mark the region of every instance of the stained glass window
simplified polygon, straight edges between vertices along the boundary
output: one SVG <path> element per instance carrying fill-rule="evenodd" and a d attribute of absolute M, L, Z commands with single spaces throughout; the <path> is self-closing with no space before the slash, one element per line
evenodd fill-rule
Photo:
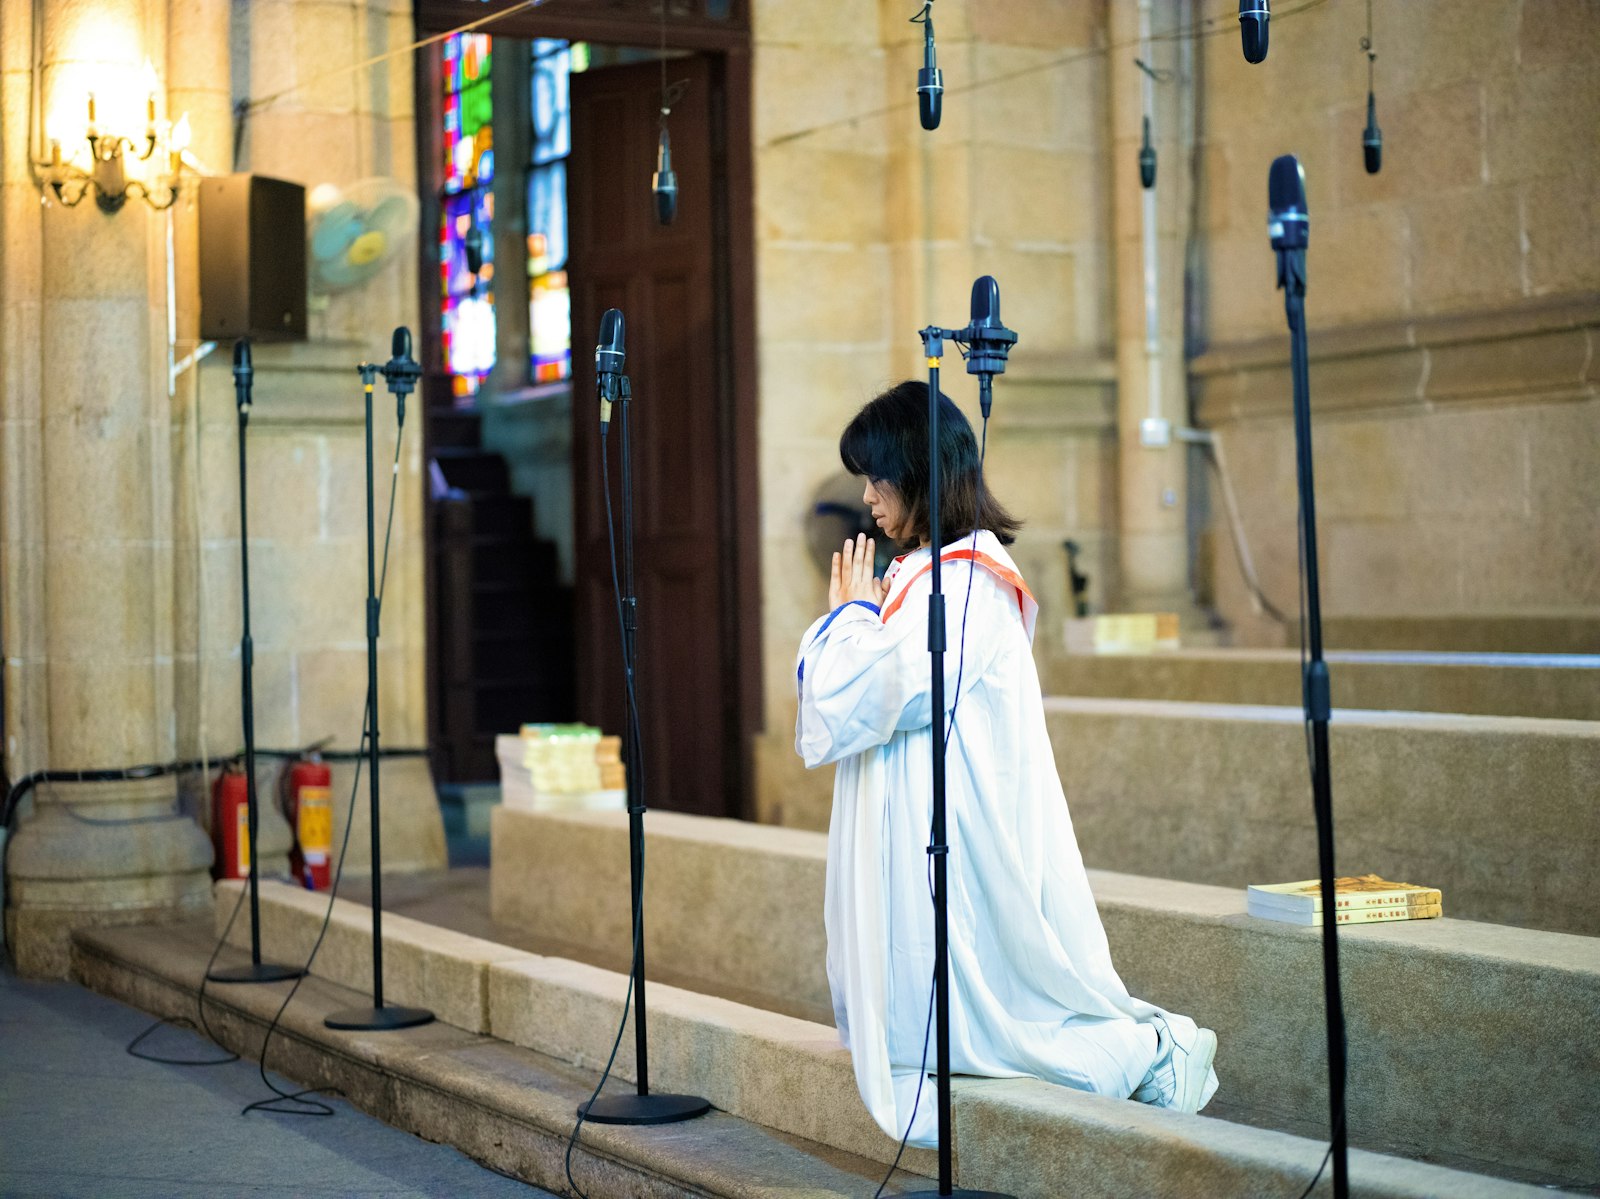
<path fill-rule="evenodd" d="M 443 173 L 445 184 L 441 207 L 440 250 L 442 336 L 445 368 L 452 376 L 454 394 L 461 400 L 474 395 L 495 364 L 496 350 L 493 280 L 493 184 L 494 168 L 491 85 L 492 37 L 481 34 L 459 34 L 446 39 L 443 49 Z"/>
<path fill-rule="evenodd" d="M 569 88 L 570 73 L 587 67 L 587 45 L 539 38 L 532 43 L 530 114 L 532 123 L 531 156 L 527 178 L 527 271 L 529 283 L 530 378 L 534 383 L 557 382 L 571 377 L 570 291 L 566 269 L 568 255 L 566 169 L 571 143 Z"/>

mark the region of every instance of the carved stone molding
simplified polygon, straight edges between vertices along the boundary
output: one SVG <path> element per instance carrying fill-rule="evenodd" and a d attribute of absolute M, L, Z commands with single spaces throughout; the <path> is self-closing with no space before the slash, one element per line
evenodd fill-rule
<path fill-rule="evenodd" d="M 1309 339 L 1311 388 L 1316 410 L 1323 414 L 1380 410 L 1426 410 L 1442 404 L 1491 402 L 1499 404 L 1565 402 L 1600 398 L 1600 295 L 1588 294 L 1527 303 L 1508 309 L 1311 332 Z M 1198 421 L 1207 426 L 1263 417 L 1290 417 L 1291 386 L 1287 336 L 1215 347 L 1190 362 L 1191 392 Z"/>

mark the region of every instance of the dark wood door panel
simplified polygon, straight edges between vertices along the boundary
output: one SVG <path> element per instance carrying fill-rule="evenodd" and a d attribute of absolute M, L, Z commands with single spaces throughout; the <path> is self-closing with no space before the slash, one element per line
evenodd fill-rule
<path fill-rule="evenodd" d="M 733 401 L 719 389 L 719 356 L 731 352 L 718 338 L 713 243 L 709 64 L 702 56 L 670 60 L 668 82 L 686 79 L 689 86 L 671 116 L 672 147 L 679 184 L 679 211 L 673 226 L 661 227 L 655 220 L 649 183 L 655 164 L 660 71 L 654 64 L 593 70 L 572 78 L 573 144 L 570 172 L 575 385 L 579 396 L 594 395 L 593 347 L 601 312 L 613 306 L 624 311 L 631 404 L 639 623 L 638 683 L 644 726 L 646 799 L 653 806 L 711 814 L 737 814 L 740 799 L 728 752 L 741 735 L 735 644 L 725 633 L 733 619 L 724 578 L 727 537 L 723 525 L 733 487 L 724 408 Z M 577 542 L 580 707 L 586 718 L 620 730 L 624 697 L 599 460 L 598 413 L 592 400 L 575 404 L 574 454 Z M 608 450 L 615 519 L 621 522 L 619 428 L 614 418 Z"/>

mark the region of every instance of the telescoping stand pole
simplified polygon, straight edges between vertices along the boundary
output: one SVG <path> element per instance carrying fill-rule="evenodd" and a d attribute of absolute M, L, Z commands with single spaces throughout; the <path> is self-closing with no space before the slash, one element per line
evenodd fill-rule
<path fill-rule="evenodd" d="M 247 827 L 246 850 L 249 861 L 248 882 L 251 924 L 251 962 L 247 965 L 212 969 L 207 975 L 209 981 L 235 983 L 260 983 L 295 979 L 304 972 L 298 967 L 262 962 L 259 902 L 258 801 L 256 777 L 253 702 L 253 645 L 250 621 L 250 590 L 248 562 L 246 443 L 249 414 L 252 404 L 253 370 L 249 342 L 242 338 L 234 346 L 233 368 L 238 414 L 239 499 L 242 594 L 241 693 L 247 797 Z"/>
<path fill-rule="evenodd" d="M 993 287 L 993 280 L 986 276 L 974 288 L 974 324 L 961 331 L 929 326 L 921 331 L 928 371 L 929 481 L 928 485 L 929 535 L 932 555 L 928 642 L 931 665 L 932 816 L 928 854 L 932 856 L 934 921 L 934 971 L 939 1185 L 937 1192 L 912 1192 L 917 1199 L 935 1196 L 968 1199 L 1011 1199 L 1004 1193 L 953 1188 L 953 1137 L 950 1083 L 950 1036 L 947 868 L 950 847 L 946 842 L 946 752 L 944 655 L 946 650 L 946 627 L 942 578 L 941 479 L 939 379 L 944 340 L 967 343 L 976 323 L 980 287 Z"/>
<path fill-rule="evenodd" d="M 385 1004 L 383 991 L 379 757 L 378 663 L 377 650 L 380 614 L 377 581 L 375 524 L 373 429 L 373 393 L 376 374 L 384 373 L 389 390 L 397 397 L 397 438 L 403 426 L 405 395 L 415 387 L 421 369 L 410 355 L 410 332 L 402 327 L 394 332 L 391 361 L 381 368 L 364 363 L 357 368 L 362 378 L 365 406 L 367 572 L 366 630 L 368 657 L 367 707 L 367 743 L 370 817 L 373 1005 L 336 1011 L 325 1018 L 325 1026 L 335 1030 L 384 1031 L 426 1024 L 435 1018 L 428 1009 Z"/>
<path fill-rule="evenodd" d="M 638 702 L 637 649 L 637 604 L 630 416 L 631 382 L 621 371 L 624 360 L 624 328 L 621 311 L 610 309 L 602 319 L 601 345 L 597 349 L 597 385 L 601 393 L 603 426 L 607 421 L 612 402 L 617 405 L 620 440 L 622 531 L 622 649 L 625 680 L 625 765 L 628 808 L 633 946 L 632 977 L 635 1035 L 636 1093 L 596 1097 L 578 1108 L 583 1120 L 606 1124 L 639 1125 L 672 1123 L 697 1117 L 710 1110 L 711 1102 L 698 1096 L 651 1092 L 649 1088 L 643 910 L 645 785 L 639 739 L 643 723 Z M 599 452 L 607 453 L 604 436 Z"/>
<path fill-rule="evenodd" d="M 1303 663 L 1303 715 L 1310 732 L 1313 803 L 1317 831 L 1323 921 L 1322 936 L 1334 1195 L 1338 1199 L 1348 1196 L 1346 1108 L 1346 1039 L 1340 980 L 1328 725 L 1331 714 L 1331 693 L 1322 640 L 1305 311 L 1306 266 L 1309 226 L 1302 171 L 1296 157 L 1288 154 L 1273 161 L 1269 178 L 1270 231 L 1277 258 L 1278 286 L 1285 292 L 1285 306 L 1290 335 L 1298 493 L 1299 534 L 1301 539 L 1305 588 L 1304 635 L 1308 652 Z"/>

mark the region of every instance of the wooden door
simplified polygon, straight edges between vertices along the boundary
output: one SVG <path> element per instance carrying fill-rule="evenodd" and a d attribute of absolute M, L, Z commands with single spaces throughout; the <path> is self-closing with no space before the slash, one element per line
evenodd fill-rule
<path fill-rule="evenodd" d="M 669 60 L 668 83 L 689 82 L 671 117 L 672 150 L 679 184 L 678 214 L 671 227 L 656 223 L 650 186 L 656 155 L 661 69 L 655 62 L 576 73 L 571 81 L 573 147 L 568 167 L 574 375 L 574 460 L 579 710 L 583 719 L 620 733 L 624 714 L 622 675 L 599 458 L 600 449 L 593 355 L 600 315 L 607 307 L 621 308 L 626 322 L 626 365 L 634 394 L 631 408 L 639 625 L 638 690 L 644 726 L 646 801 L 650 806 L 713 815 L 739 815 L 741 742 L 731 537 L 732 497 L 725 337 L 719 334 L 711 132 L 711 71 L 704 55 Z M 614 512 L 621 533 L 619 426 L 614 417 L 608 442 Z"/>

